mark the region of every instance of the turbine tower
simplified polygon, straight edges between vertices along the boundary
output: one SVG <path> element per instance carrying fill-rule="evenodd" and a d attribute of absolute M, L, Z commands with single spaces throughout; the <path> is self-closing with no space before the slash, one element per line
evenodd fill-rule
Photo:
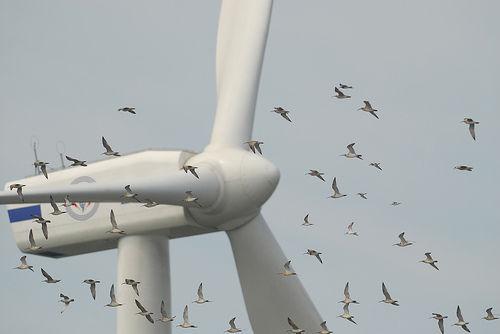
<path fill-rule="evenodd" d="M 247 310 L 253 331 L 257 334 L 280 333 L 288 329 L 287 316 L 309 332 L 316 331 L 322 320 L 297 276 L 283 277 L 277 274 L 282 268 L 287 259 L 260 212 L 262 206 L 272 194 L 279 182 L 279 171 L 270 161 L 248 150 L 245 143 L 251 139 L 257 94 L 272 7 L 272 0 L 223 0 L 220 13 L 216 55 L 217 108 L 210 142 L 203 152 L 150 150 L 95 162 L 85 167 L 68 168 L 50 173 L 48 180 L 42 175 L 9 182 L 0 194 L 0 204 L 6 204 L 17 247 L 26 252 L 32 215 L 47 216 L 50 212 L 50 195 L 57 203 L 63 203 L 68 195 L 73 204 L 66 207 L 67 214 L 54 216 L 49 227 L 50 237 L 46 241 L 40 232 L 35 233 L 36 243 L 42 247 L 36 254 L 52 257 L 62 257 L 118 248 L 117 300 L 125 304 L 117 309 L 117 334 L 147 334 L 170 333 L 171 327 L 151 325 L 141 317 L 135 316 L 134 292 L 120 285 L 127 277 L 141 282 L 140 303 L 149 309 L 159 308 L 162 299 L 167 301 L 166 310 L 170 312 L 170 284 L 168 243 L 170 239 L 220 231 L 225 231 L 230 241 Z M 145 208 L 134 200 L 123 205 L 126 184 L 139 200 L 150 199 L 160 204 L 153 208 Z M 110 212 L 112 208 L 119 226 L 127 235 L 106 233 L 110 228 Z M 24 201 L 7 187 L 14 182 L 24 184 L 23 193 Z M 185 164 L 196 166 L 199 179 L 181 169 Z M 184 201 L 188 190 L 199 199 L 195 202 Z"/>

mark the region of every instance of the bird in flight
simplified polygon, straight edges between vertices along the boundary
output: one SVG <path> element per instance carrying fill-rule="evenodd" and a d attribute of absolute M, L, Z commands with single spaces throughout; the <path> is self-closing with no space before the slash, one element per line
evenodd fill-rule
<path fill-rule="evenodd" d="M 95 301 L 96 298 L 96 284 L 100 283 L 100 281 L 98 280 L 90 279 L 86 279 L 81 283 L 85 283 L 90 285 L 90 291 L 92 296 Z"/>
<path fill-rule="evenodd" d="M 413 242 L 407 241 L 404 236 L 405 232 L 401 232 L 403 233 L 400 233 L 398 237 L 399 237 L 400 241 L 399 243 L 394 244 L 392 244 L 400 247 L 404 247 L 408 246 L 413 245 Z"/>
<path fill-rule="evenodd" d="M 159 318 L 155 321 L 159 321 L 165 323 L 172 322 L 175 318 L 175 316 L 168 316 L 165 308 L 165 304 L 163 300 L 161 302 L 161 308 L 160 310 L 161 314 L 161 318 Z"/>
<path fill-rule="evenodd" d="M 440 270 L 439 269 L 436 265 L 436 264 L 438 261 L 433 259 L 430 252 L 426 252 L 428 253 L 425 253 L 426 259 L 420 261 L 420 262 L 428 264 L 435 268 L 436 270 Z"/>
<path fill-rule="evenodd" d="M 467 332 L 471 332 L 470 331 L 467 326 L 469 323 L 465 321 L 464 320 L 464 319 L 461 312 L 460 306 L 457 306 L 456 314 L 458 319 L 458 321 L 453 325 L 461 327 Z"/>
<path fill-rule="evenodd" d="M 199 177 L 196 171 L 197 167 L 189 165 L 185 165 L 181 168 L 187 173 L 189 172 L 197 178 L 199 179 Z"/>
<path fill-rule="evenodd" d="M 14 189 L 16 189 L 17 194 L 20 199 L 24 202 L 24 197 L 22 192 L 22 188 L 26 186 L 27 185 L 17 183 L 9 185 L 9 189 L 12 191 Z"/>
<path fill-rule="evenodd" d="M 34 272 L 33 267 L 34 266 L 29 265 L 26 260 L 26 256 L 22 256 L 20 259 L 21 264 L 13 269 L 25 270 L 28 269 Z"/>
<path fill-rule="evenodd" d="M 353 230 L 353 226 L 355 223 L 356 222 L 352 222 L 348 225 L 347 230 L 345 233 L 347 235 L 359 236 L 358 232 Z"/>
<path fill-rule="evenodd" d="M 270 111 L 276 113 L 280 115 L 285 119 L 290 122 L 292 122 L 288 115 L 291 112 L 281 107 L 274 107 L 274 110 Z"/>
<path fill-rule="evenodd" d="M 448 318 L 448 316 L 444 316 L 440 314 L 436 313 L 432 313 L 433 315 L 434 316 L 430 318 L 432 318 L 438 320 L 438 326 L 442 334 L 444 334 L 444 319 Z"/>
<path fill-rule="evenodd" d="M 321 334 L 330 334 L 334 332 L 330 331 L 326 325 L 326 321 L 324 321 L 320 324 L 321 330 L 316 333 Z"/>
<path fill-rule="evenodd" d="M 477 122 L 470 118 L 464 118 L 464 120 L 460 122 L 469 125 L 469 131 L 473 139 L 476 140 L 475 131 L 475 124 L 479 124 L 479 122 Z"/>
<path fill-rule="evenodd" d="M 337 186 L 336 177 L 334 177 L 332 184 L 332 188 L 334 192 L 334 194 L 328 197 L 333 198 L 335 198 L 334 199 L 343 197 L 348 196 L 340 193 L 338 188 Z"/>
<path fill-rule="evenodd" d="M 135 303 L 138 308 L 139 308 L 140 312 L 137 312 L 136 314 L 144 316 L 150 323 L 154 323 L 154 321 L 152 317 L 150 316 L 154 313 L 148 311 L 137 299 L 135 299 Z"/>
<path fill-rule="evenodd" d="M 138 285 L 141 283 L 135 280 L 126 278 L 122 284 L 123 285 L 128 285 L 132 287 L 135 293 L 139 296 Z"/>
<path fill-rule="evenodd" d="M 197 299 L 192 303 L 201 304 L 207 303 L 213 301 L 204 298 L 203 291 L 203 283 L 200 283 L 200 284 L 197 290 Z"/>
<path fill-rule="evenodd" d="M 481 319 L 483 319 L 491 321 L 491 320 L 495 320 L 500 319 L 494 315 L 493 316 L 492 309 L 491 307 L 487 309 L 486 310 L 487 315 L 486 316 Z"/>
<path fill-rule="evenodd" d="M 114 233 L 123 235 L 127 234 L 124 231 L 118 228 L 115 216 L 113 209 L 111 209 L 110 214 L 110 222 L 112 226 L 112 229 L 108 231 L 105 232 L 107 233 Z"/>
<path fill-rule="evenodd" d="M 309 214 L 308 214 L 304 217 L 303 221 L 304 219 L 304 223 L 302 223 L 302 226 L 313 226 L 314 224 L 309 222 Z"/>
<path fill-rule="evenodd" d="M 387 304 L 396 305 L 394 306 L 399 306 L 398 301 L 391 298 L 391 297 L 386 287 L 384 281 L 382 284 L 382 291 L 385 297 L 385 299 L 378 302 L 383 302 Z"/>
<path fill-rule="evenodd" d="M 343 303 L 348 305 L 349 304 L 353 303 L 354 304 L 360 304 L 355 300 L 351 299 L 349 289 L 349 282 L 347 282 L 345 287 L 344 290 L 344 300 L 340 301 L 339 302 L 339 303 Z"/>
<path fill-rule="evenodd" d="M 37 168 L 39 167 L 44 176 L 48 179 L 47 168 L 47 166 L 49 163 L 37 160 L 37 161 L 34 162 L 34 166 Z"/>
<path fill-rule="evenodd" d="M 367 199 L 366 195 L 368 194 L 366 193 L 360 193 L 362 192 L 356 194 L 358 195 L 362 198 L 365 199 Z"/>
<path fill-rule="evenodd" d="M 36 220 L 33 221 L 41 225 L 43 234 L 46 240 L 48 239 L 48 230 L 47 223 L 51 223 L 51 221 L 43 218 L 42 216 L 34 215 L 31 216 Z"/>
<path fill-rule="evenodd" d="M 113 307 L 118 307 L 124 305 L 122 304 L 117 302 L 114 290 L 114 285 L 113 283 L 110 289 L 110 296 L 111 302 L 104 306 Z"/>
<path fill-rule="evenodd" d="M 132 114 L 136 114 L 136 108 L 134 107 L 121 107 L 123 108 L 119 108 L 118 111 L 128 112 L 128 113 Z"/>
<path fill-rule="evenodd" d="M 53 212 L 49 213 L 52 215 L 56 215 L 54 216 L 60 215 L 66 213 L 65 211 L 61 211 L 55 202 L 51 194 L 50 197 L 50 203 L 53 209 Z"/>
<path fill-rule="evenodd" d="M 354 316 L 351 315 L 349 311 L 349 304 L 344 304 L 343 309 L 344 313 L 338 316 L 351 322 L 355 324 L 357 323 L 353 320 Z"/>
<path fill-rule="evenodd" d="M 264 142 L 253 140 L 245 142 L 249 147 L 253 153 L 256 153 L 256 151 L 260 153 L 262 156 L 262 151 L 260 147 L 263 143 Z"/>
<path fill-rule="evenodd" d="M 70 304 L 70 303 L 75 301 L 74 299 L 67 296 L 61 293 L 60 292 L 60 297 L 63 298 L 59 301 L 63 303 L 64 303 L 65 307 L 64 308 L 60 313 L 62 314 L 67 308 Z"/>
<path fill-rule="evenodd" d="M 456 166 L 453 168 L 461 171 L 472 171 L 473 169 L 474 168 L 466 165 L 457 165 L 459 166 Z"/>
<path fill-rule="evenodd" d="M 291 269 L 290 265 L 291 263 L 291 259 L 284 264 L 284 270 L 278 274 L 284 277 L 298 275 Z"/>
<path fill-rule="evenodd" d="M 182 323 L 177 325 L 177 327 L 186 328 L 197 328 L 197 326 L 192 324 L 189 322 L 188 307 L 186 304 L 183 313 L 183 321 Z"/>
<path fill-rule="evenodd" d="M 101 154 L 103 154 L 107 156 L 120 156 L 119 152 L 114 151 L 108 143 L 104 136 L 103 138 L 102 136 L 102 143 L 104 147 L 106 150 L 107 151 Z"/>
<path fill-rule="evenodd" d="M 375 112 L 379 110 L 373 108 L 370 103 L 369 101 L 363 101 L 365 105 L 362 107 L 358 108 L 358 110 L 362 110 L 363 111 L 368 112 L 378 119 L 380 119 L 379 118 Z"/>
<path fill-rule="evenodd" d="M 357 154 L 354 149 L 354 147 L 355 143 L 352 143 L 347 146 L 348 152 L 349 153 L 343 154 L 340 156 L 344 156 L 347 158 L 357 158 L 361 160 L 363 160 L 361 154 Z"/>
<path fill-rule="evenodd" d="M 87 166 L 86 161 L 80 160 L 66 156 L 66 159 L 72 162 L 72 165 L 71 163 L 70 167 L 74 167 L 79 166 L 85 167 Z"/>
<path fill-rule="evenodd" d="M 291 329 L 289 329 L 286 331 L 294 334 L 298 334 L 305 333 L 305 331 L 304 329 L 300 329 L 293 321 L 289 316 L 287 319 L 288 321 L 289 326 L 290 324 Z"/>
<path fill-rule="evenodd" d="M 53 279 L 42 267 L 41 270 L 42 274 L 46 279 L 41 282 L 52 283 L 57 283 L 61 281 L 62 280 L 57 279 Z"/>
<path fill-rule="evenodd" d="M 351 98 L 351 96 L 344 94 L 339 88 L 335 87 L 334 86 L 334 90 L 336 94 L 336 95 L 333 96 L 339 99 L 344 99 Z"/>
<path fill-rule="evenodd" d="M 325 180 L 322 175 L 324 175 L 324 173 L 317 171 L 319 170 L 310 169 L 308 173 L 305 174 L 308 175 L 319 178 L 320 180 L 325 181 Z"/>
<path fill-rule="evenodd" d="M 33 235 L 33 231 L 34 230 L 30 229 L 29 236 L 29 242 L 30 246 L 26 250 L 32 251 L 36 251 L 41 249 L 42 248 L 41 246 L 37 246 L 34 239 Z"/>
<path fill-rule="evenodd" d="M 307 249 L 307 250 L 304 254 L 306 255 L 315 256 L 322 265 L 323 262 L 320 256 L 322 253 L 317 251 L 313 249 Z"/>
<path fill-rule="evenodd" d="M 133 192 L 130 185 L 126 185 L 125 188 L 126 191 L 125 194 L 121 195 L 121 199 L 122 197 L 123 201 L 127 201 L 133 199 L 138 202 L 140 202 L 138 198 L 137 199 L 138 194 Z"/>
<path fill-rule="evenodd" d="M 233 317 L 229 322 L 230 328 L 225 331 L 225 332 L 230 333 L 237 333 L 242 332 L 242 330 L 236 327 L 235 322 L 236 317 Z"/>
<path fill-rule="evenodd" d="M 198 201 L 199 198 L 194 195 L 192 191 L 187 191 L 185 192 L 186 196 L 183 201 L 188 204 L 193 203 L 197 205 L 197 206 L 201 208 L 202 206 Z"/>
<path fill-rule="evenodd" d="M 379 162 L 372 162 L 374 163 L 370 163 L 369 166 L 372 166 L 380 170 L 381 171 L 382 171 L 382 167 L 381 169 L 380 164 Z"/>
<path fill-rule="evenodd" d="M 390 204 L 393 206 L 397 206 L 403 204 L 400 202 L 394 201 Z"/>

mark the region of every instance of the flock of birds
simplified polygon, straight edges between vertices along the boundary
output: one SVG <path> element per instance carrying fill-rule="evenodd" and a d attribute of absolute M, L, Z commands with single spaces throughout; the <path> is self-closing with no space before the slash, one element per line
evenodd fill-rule
<path fill-rule="evenodd" d="M 174 321 L 175 317 L 167 314 L 164 301 L 161 302 L 160 309 L 161 318 L 153 319 L 152 314 L 138 299 L 133 299 L 139 311 L 135 314 L 142 316 L 151 323 L 159 322 L 166 323 Z M 355 324 L 354 317 L 349 310 L 350 304 L 359 304 L 357 300 L 352 299 L 349 290 L 349 281 L 343 291 L 344 299 L 339 302 L 344 304 L 343 313 L 337 316 Z M 130 185 L 126 185 L 122 197 L 123 202 L 134 201 L 144 203 L 143 207 L 150 208 L 159 204 L 151 199 L 138 199 L 139 194 L 133 192 Z M 126 232 L 118 227 L 114 211 L 110 209 L 110 222 L 111 228 L 108 233 L 126 235 Z M 399 306 L 399 302 L 391 297 L 384 281 L 381 286 L 384 299 L 379 301 L 389 305 Z M 45 239 L 49 237 L 47 224 L 51 221 L 41 216 L 33 216 L 34 222 L 41 225 L 42 233 Z M 355 142 L 347 145 L 347 153 L 340 155 L 346 158 L 363 160 L 362 155 L 357 153 L 354 148 Z M 182 328 L 198 328 L 189 321 L 189 310 L 186 304 L 183 314 L 183 321 L 176 326 Z M 106 139 L 102 136 L 102 144 L 106 151 L 102 154 L 108 157 L 119 157 L 120 153 L 113 150 Z M 262 154 L 262 141 L 250 140 L 245 143 L 253 153 Z M 35 252 L 43 248 L 36 244 L 33 234 L 33 229 L 30 229 L 28 237 L 29 245 L 25 251 Z M 341 89 L 352 89 L 352 86 L 341 84 L 334 89 L 337 99 L 347 99 L 352 97 L 344 93 Z M 468 323 L 464 320 L 459 305 L 456 312 L 458 321 L 453 325 L 459 326 L 469 333 Z M 195 194 L 191 191 L 186 191 L 184 202 L 188 205 L 192 204 L 201 207 Z M 123 304 L 117 301 L 113 283 L 110 288 L 110 302 L 104 306 L 111 307 L 119 307 Z M 101 281 L 93 279 L 85 279 L 82 283 L 89 284 L 92 299 L 96 299 L 96 286 Z M 347 196 L 339 191 L 336 176 L 331 185 L 333 192 L 330 198 L 337 199 Z M 204 304 L 212 301 L 205 298 L 203 292 L 203 284 L 200 283 L 197 292 L 196 304 Z M 291 123 L 290 111 L 280 107 L 275 107 L 272 111 Z M 121 284 L 130 286 L 138 297 L 140 281 L 128 278 Z M 283 267 L 283 271 L 278 274 L 285 278 L 296 274 L 288 260 Z M 56 217 L 65 213 L 50 195 L 50 203 L 53 210 L 50 214 Z M 372 107 L 369 101 L 364 101 L 364 106 L 357 109 L 371 114 L 378 119 L 377 110 Z M 432 319 L 437 319 L 439 330 L 444 334 L 444 320 L 448 317 L 437 313 L 432 313 Z M 47 166 L 50 163 L 38 160 L 33 163 L 48 180 Z M 289 317 L 288 322 L 290 328 L 286 331 L 297 334 L 306 333 Z M 471 136 L 475 140 L 475 125 L 480 123 L 465 117 L 462 122 L 468 125 Z M 87 167 L 87 161 L 66 156 L 72 167 Z M 439 270 L 436 264 L 438 261 L 433 259 L 430 252 L 425 252 L 425 258 L 421 262 Z M 393 246 L 406 247 L 413 245 L 412 241 L 406 240 L 404 231 L 398 235 L 400 241 Z M 60 302 L 64 304 L 62 314 L 75 299 L 60 293 Z M 24 202 L 23 190 L 24 184 L 10 184 L 10 191 L 15 189 L 20 199 Z M 45 278 L 44 283 L 55 284 L 62 280 L 55 279 L 41 267 L 41 273 Z M 181 170 L 199 179 L 196 166 L 184 165 Z M 26 256 L 22 256 L 20 265 L 14 268 L 16 269 L 33 271 L 33 267 L 27 263 Z M 235 317 L 229 321 L 229 328 L 224 332 L 237 333 L 243 331 L 235 325 Z M 324 173 L 311 168 L 307 174 L 325 182 Z M 322 264 L 321 252 L 314 249 L 308 249 L 304 254 L 313 256 Z M 358 232 L 354 230 L 354 221 L 347 226 L 345 234 L 351 236 L 359 236 Z M 333 333 L 328 328 L 325 321 L 319 324 L 320 330 L 316 333 L 323 334 Z M 490 321 L 499 319 L 498 315 L 493 315 L 491 306 L 483 318 Z M 137 110 L 133 107 L 123 107 L 118 110 L 135 115 Z M 75 206 L 68 193 L 62 207 Z M 309 221 L 309 214 L 307 214 L 302 225 L 307 227 L 315 225 Z M 382 171 L 381 162 L 370 162 L 370 166 Z M 454 168 L 465 171 L 472 171 L 472 167 L 462 165 Z M 367 194 L 360 192 L 356 194 L 363 199 L 368 199 Z M 396 206 L 402 203 L 394 201 L 391 205 Z"/>

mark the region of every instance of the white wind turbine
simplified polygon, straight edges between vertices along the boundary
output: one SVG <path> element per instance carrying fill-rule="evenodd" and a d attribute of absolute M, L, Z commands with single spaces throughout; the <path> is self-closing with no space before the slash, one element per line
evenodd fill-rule
<path fill-rule="evenodd" d="M 249 152 L 245 143 L 251 139 L 257 93 L 272 8 L 272 0 L 223 0 L 219 20 L 216 61 L 217 109 L 210 144 L 200 153 L 185 151 L 145 151 L 96 162 L 84 167 L 70 168 L 50 173 L 47 181 L 42 175 L 9 182 L 0 194 L 0 204 L 7 204 L 12 228 L 18 247 L 22 250 L 26 249 L 27 235 L 31 225 L 31 214 L 46 215 L 52 211 L 50 205 L 51 197 L 58 203 L 68 202 L 67 195 L 75 204 L 66 206 L 68 213 L 53 218 L 50 228 L 50 237 L 47 241 L 37 232 L 35 238 L 42 247 L 37 253 L 44 256 L 60 257 L 118 248 L 118 301 L 125 304 L 117 309 L 117 334 L 144 334 L 170 333 L 170 327 L 152 325 L 135 315 L 134 292 L 119 284 L 128 278 L 141 282 L 141 303 L 148 309 L 155 307 L 163 300 L 167 300 L 166 311 L 170 314 L 170 285 L 168 239 L 226 230 L 230 241 L 248 314 L 254 334 L 283 333 L 288 327 L 286 320 L 290 316 L 308 332 L 312 332 L 322 320 L 297 276 L 283 277 L 275 274 L 288 261 L 260 212 L 261 207 L 272 194 L 279 181 L 279 170 L 261 155 Z M 135 201 L 121 206 L 127 184 L 140 200 L 149 199 L 161 205 L 147 209 Z M 110 228 L 110 209 L 114 209 L 117 226 L 127 234 L 106 233 Z M 15 191 L 9 191 L 7 186 L 13 183 L 25 184 L 23 191 L 24 203 Z M 186 164 L 197 167 L 198 178 L 181 170 Z M 185 202 L 186 191 L 191 191 L 198 204 Z"/>

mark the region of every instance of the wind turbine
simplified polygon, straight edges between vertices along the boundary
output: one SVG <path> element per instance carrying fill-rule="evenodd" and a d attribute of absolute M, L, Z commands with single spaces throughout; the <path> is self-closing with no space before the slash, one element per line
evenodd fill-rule
<path fill-rule="evenodd" d="M 18 247 L 25 252 L 31 215 L 45 215 L 52 211 L 49 204 L 51 195 L 58 204 L 68 199 L 77 204 L 67 206 L 68 214 L 54 217 L 50 227 L 50 238 L 45 240 L 37 236 L 37 242 L 43 247 L 36 254 L 54 257 L 62 257 L 118 248 L 118 301 L 125 304 L 117 309 L 117 333 L 125 334 L 143 333 L 147 334 L 170 333 L 170 327 L 152 325 L 135 315 L 134 292 L 120 285 L 127 277 L 141 282 L 141 303 L 149 308 L 156 307 L 163 300 L 170 302 L 169 239 L 225 230 L 230 241 L 249 318 L 254 334 L 282 333 L 288 328 L 287 317 L 292 318 L 309 332 L 313 332 L 322 320 L 297 276 L 283 277 L 277 274 L 287 259 L 260 212 L 262 206 L 272 194 L 279 181 L 279 169 L 259 154 L 250 153 L 245 143 L 251 139 L 257 94 L 272 7 L 272 0 L 223 0 L 220 13 L 216 55 L 217 108 L 210 143 L 202 152 L 149 150 L 91 163 L 86 167 L 68 168 L 50 173 L 48 180 L 40 175 L 6 183 L 5 191 L 0 192 L 0 204 L 6 204 L 14 236 Z M 150 199 L 162 205 L 147 209 L 135 201 L 121 206 L 126 184 L 141 199 Z M 119 227 L 127 234 L 109 234 L 111 208 Z M 26 184 L 23 190 L 24 203 L 15 192 L 7 190 L 10 183 Z M 198 179 L 181 170 L 185 164 L 197 167 Z M 185 202 L 186 190 L 197 197 L 199 206 Z M 170 303 L 165 306 L 170 315 Z"/>

